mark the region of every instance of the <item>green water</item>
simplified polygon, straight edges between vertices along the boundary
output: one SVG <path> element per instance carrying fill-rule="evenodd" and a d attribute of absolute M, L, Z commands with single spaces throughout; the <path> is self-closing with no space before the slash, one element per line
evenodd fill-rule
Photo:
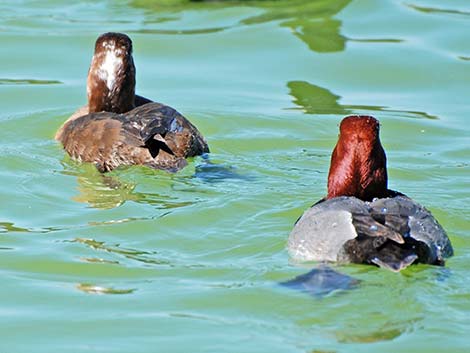
<path fill-rule="evenodd" d="M 470 241 L 469 237 L 470 77 L 470 4 L 466 1 L 411 0 L 406 2 L 361 0 L 207 2 L 171 1 L 21 1 L 5 0 L 0 3 L 0 267 L 2 283 L 0 298 L 0 352 L 7 352 L 383 352 L 470 352 Z M 397 274 L 367 266 L 350 265 L 337 269 L 362 281 L 356 289 L 334 293 L 321 299 L 277 285 L 310 269 L 290 262 L 284 245 L 294 222 L 305 209 L 325 194 L 330 154 L 336 141 L 338 121 L 349 113 L 372 114 L 382 121 L 382 142 L 388 154 L 390 187 L 404 192 L 430 209 L 448 232 L 456 252 L 444 268 L 420 265 Z M 62 122 L 86 100 L 86 75 L 96 36 L 109 30 L 127 32 L 134 41 L 138 93 L 176 108 L 194 122 L 210 143 L 212 168 L 200 157 L 177 175 L 136 167 L 101 176 L 89 165 L 79 165 L 69 160 L 52 137 Z"/>

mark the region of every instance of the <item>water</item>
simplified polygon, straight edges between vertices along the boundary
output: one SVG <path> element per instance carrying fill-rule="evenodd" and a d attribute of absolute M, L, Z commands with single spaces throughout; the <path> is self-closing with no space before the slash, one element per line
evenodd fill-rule
<path fill-rule="evenodd" d="M 470 310 L 469 170 L 470 54 L 468 43 L 470 8 L 468 1 L 413 0 L 405 2 L 360 0 L 208 2 L 168 1 L 22 1 L 4 0 L 0 5 L 0 184 L 1 352 L 389 352 L 469 352 Z M 330 153 L 336 141 L 340 118 L 351 113 L 373 114 L 382 122 L 382 142 L 388 154 L 390 187 L 410 195 L 431 210 L 448 232 L 456 252 L 444 268 L 420 265 L 397 274 L 371 267 L 354 265 L 336 268 L 359 281 L 356 287 L 320 298 L 279 285 L 311 270 L 311 265 L 300 266 L 290 263 L 284 246 L 293 224 L 303 211 L 325 194 Z M 176 176 L 137 167 L 101 176 L 92 166 L 72 163 L 53 139 L 56 129 L 85 99 L 86 75 L 96 36 L 109 30 L 127 32 L 134 41 L 138 94 L 169 104 L 190 118 L 206 137 L 213 152 L 209 161 L 198 157 Z"/>

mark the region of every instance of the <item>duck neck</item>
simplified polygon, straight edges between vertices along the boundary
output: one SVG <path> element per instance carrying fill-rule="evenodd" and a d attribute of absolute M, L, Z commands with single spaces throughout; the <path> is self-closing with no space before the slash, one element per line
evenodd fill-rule
<path fill-rule="evenodd" d="M 111 48 L 94 54 L 89 71 L 87 82 L 87 91 L 89 112 L 99 112 L 104 111 L 118 113 L 123 113 L 132 110 L 135 106 L 135 68 L 132 56 L 122 52 L 123 50 Z"/>
<path fill-rule="evenodd" d="M 344 137 L 341 136 L 332 154 L 328 180 L 328 190 L 327 199 L 342 196 L 353 196 L 365 201 L 370 201 L 375 198 L 388 197 L 387 182 L 386 156 L 378 136 L 372 140 L 366 139 L 362 139 L 358 136 Z"/>

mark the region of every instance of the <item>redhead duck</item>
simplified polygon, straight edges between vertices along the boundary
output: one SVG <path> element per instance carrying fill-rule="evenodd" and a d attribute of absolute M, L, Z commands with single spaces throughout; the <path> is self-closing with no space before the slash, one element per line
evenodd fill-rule
<path fill-rule="evenodd" d="M 372 264 L 397 272 L 414 263 L 423 263 L 437 265 L 444 265 L 444 259 L 453 255 L 453 250 L 449 239 L 445 231 L 429 211 L 405 195 L 387 188 L 386 156 L 379 138 L 379 121 L 370 116 L 348 116 L 341 121 L 338 141 L 333 151 L 328 178 L 328 192 L 326 197 L 318 202 L 303 214 L 296 223 L 288 239 L 288 250 L 291 257 L 298 261 L 317 261 Z"/>
<path fill-rule="evenodd" d="M 71 157 L 79 161 L 94 163 L 101 172 L 110 171 L 120 166 L 137 165 L 144 165 L 157 169 L 176 171 L 187 165 L 186 158 L 210 152 L 207 143 L 196 127 L 174 109 L 135 94 L 135 68 L 132 55 L 132 42 L 127 35 L 120 33 L 105 33 L 97 39 L 94 53 L 88 74 L 87 85 L 88 104 L 73 114 L 58 131 L 55 138 L 63 144 L 64 148 Z"/>

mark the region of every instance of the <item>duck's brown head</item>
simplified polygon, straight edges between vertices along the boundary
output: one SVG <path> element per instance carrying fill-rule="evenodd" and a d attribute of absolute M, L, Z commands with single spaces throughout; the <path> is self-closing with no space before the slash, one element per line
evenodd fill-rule
<path fill-rule="evenodd" d="M 348 116 L 341 121 L 340 128 L 340 132 L 338 141 L 332 154 L 328 180 L 328 190 L 327 199 L 342 196 L 353 196 L 368 202 L 374 198 L 388 197 L 387 182 L 386 156 L 379 138 L 379 129 L 380 125 L 378 120 L 370 116 Z"/>
<path fill-rule="evenodd" d="M 105 111 L 119 113 L 124 113 L 134 108 L 135 94 L 135 68 L 132 55 L 132 42 L 126 34 L 109 32 L 101 35 L 96 41 L 94 54 L 88 74 L 87 85 L 87 89 L 89 112 L 98 112 Z"/>

